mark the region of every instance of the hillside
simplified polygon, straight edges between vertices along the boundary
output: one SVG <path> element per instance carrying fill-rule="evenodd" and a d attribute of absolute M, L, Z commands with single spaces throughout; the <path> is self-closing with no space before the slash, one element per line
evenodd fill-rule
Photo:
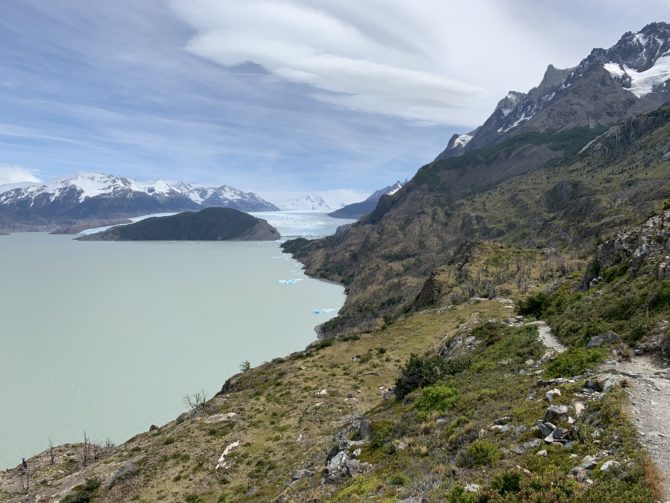
<path fill-rule="evenodd" d="M 275 240 L 280 238 L 278 231 L 264 220 L 231 208 L 210 208 L 195 212 L 185 212 L 170 216 L 149 218 L 132 224 L 117 226 L 102 232 L 79 237 L 79 241 L 108 241 L 185 240 L 211 241 L 234 240 L 258 241 L 263 240 Z"/>
<path fill-rule="evenodd" d="M 638 222 L 670 195 L 670 163 L 666 155 L 670 147 L 670 106 L 632 118 L 606 130 L 581 128 L 548 133 L 529 133 L 458 157 L 436 161 L 420 169 L 416 176 L 394 196 L 383 199 L 373 213 L 361 220 L 344 234 L 313 242 L 297 241 L 285 243 L 284 248 L 305 263 L 309 274 L 344 283 L 350 293 L 341 315 L 324 327 L 325 333 L 342 333 L 354 327 L 367 329 L 383 324 L 384 317 L 393 318 L 407 308 L 432 272 L 448 262 L 451 255 L 465 241 L 492 239 L 524 247 L 555 247 L 585 254 L 601 239 L 622 226 Z"/>

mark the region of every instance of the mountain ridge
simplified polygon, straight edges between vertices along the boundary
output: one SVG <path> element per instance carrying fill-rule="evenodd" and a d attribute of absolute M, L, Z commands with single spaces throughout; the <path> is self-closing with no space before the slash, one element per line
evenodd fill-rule
<path fill-rule="evenodd" d="M 580 126 L 610 125 L 634 114 L 651 111 L 670 98 L 670 23 L 649 23 L 637 33 L 627 32 L 609 49 L 596 48 L 575 67 L 560 70 L 549 64 L 540 84 L 526 93 L 511 91 L 498 103 L 493 112 L 481 126 L 466 134 L 456 134 L 451 137 L 445 150 L 437 156 L 436 161 L 459 156 L 465 153 L 503 141 L 517 134 Z"/>
<path fill-rule="evenodd" d="M 385 187 L 376 191 L 369 196 L 365 200 L 344 206 L 328 214 L 330 217 L 346 219 L 357 219 L 372 212 L 375 208 L 380 199 L 384 196 L 391 196 L 401 189 L 404 183 L 397 180 L 394 184 Z"/>
<path fill-rule="evenodd" d="M 175 212 L 213 207 L 228 207 L 244 211 L 277 211 L 277 207 L 254 193 L 241 191 L 230 186 L 206 187 L 191 183 L 171 182 L 165 180 L 145 181 L 133 180 L 125 177 L 89 172 L 82 172 L 47 183 L 15 187 L 0 192 L 0 222 L 5 221 L 7 226 L 42 226 L 71 224 L 85 220 L 120 219 L 154 213 Z"/>

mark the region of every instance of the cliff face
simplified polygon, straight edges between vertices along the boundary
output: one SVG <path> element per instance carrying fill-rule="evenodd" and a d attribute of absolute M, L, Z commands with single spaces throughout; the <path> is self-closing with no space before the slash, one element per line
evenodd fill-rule
<path fill-rule="evenodd" d="M 588 254 L 598 240 L 640 220 L 670 195 L 670 173 L 667 153 L 670 148 L 670 106 L 624 121 L 596 135 L 594 130 L 580 128 L 554 133 L 522 135 L 497 145 L 424 166 L 411 181 L 396 194 L 382 199 L 373 213 L 339 235 L 312 242 L 286 243 L 285 247 L 306 265 L 308 273 L 346 284 L 349 295 L 340 316 L 324 326 L 325 333 L 333 335 L 352 329 L 368 329 L 382 324 L 385 317 L 390 320 L 409 307 L 431 273 L 448 262 L 459 245 L 466 241 L 495 240 L 512 245 L 527 247 L 556 247 Z"/>
<path fill-rule="evenodd" d="M 103 232 L 80 237 L 79 241 L 131 241 L 154 240 L 187 240 L 210 241 L 233 240 L 259 241 L 266 240 L 276 240 L 280 238 L 279 232 L 266 221 L 236 210 L 225 208 L 209 208 L 196 213 L 186 212 L 171 216 L 149 218 L 132 224 L 113 227 Z"/>

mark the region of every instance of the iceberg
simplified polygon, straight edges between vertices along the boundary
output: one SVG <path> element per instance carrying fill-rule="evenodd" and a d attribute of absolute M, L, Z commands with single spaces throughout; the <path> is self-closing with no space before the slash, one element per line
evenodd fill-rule
<path fill-rule="evenodd" d="M 286 285 L 294 285 L 298 283 L 300 281 L 302 281 L 302 278 L 298 278 L 294 279 L 284 279 L 277 281 L 277 284 Z"/>

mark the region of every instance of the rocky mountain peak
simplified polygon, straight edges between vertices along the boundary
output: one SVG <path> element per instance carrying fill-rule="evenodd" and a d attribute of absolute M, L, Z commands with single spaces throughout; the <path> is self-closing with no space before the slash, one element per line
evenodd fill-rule
<path fill-rule="evenodd" d="M 459 156 L 469 151 L 488 146 L 520 133 L 562 129 L 567 127 L 608 125 L 636 113 L 650 111 L 670 99 L 670 24 L 663 22 L 650 23 L 639 31 L 625 33 L 614 46 L 608 49 L 596 48 L 574 68 L 560 69 L 549 64 L 540 84 L 526 93 L 512 91 L 499 101 L 493 112 L 483 125 L 466 135 L 457 134 L 451 137 L 447 147 L 435 160 Z M 469 137 L 466 142 L 462 141 L 463 136 Z"/>

